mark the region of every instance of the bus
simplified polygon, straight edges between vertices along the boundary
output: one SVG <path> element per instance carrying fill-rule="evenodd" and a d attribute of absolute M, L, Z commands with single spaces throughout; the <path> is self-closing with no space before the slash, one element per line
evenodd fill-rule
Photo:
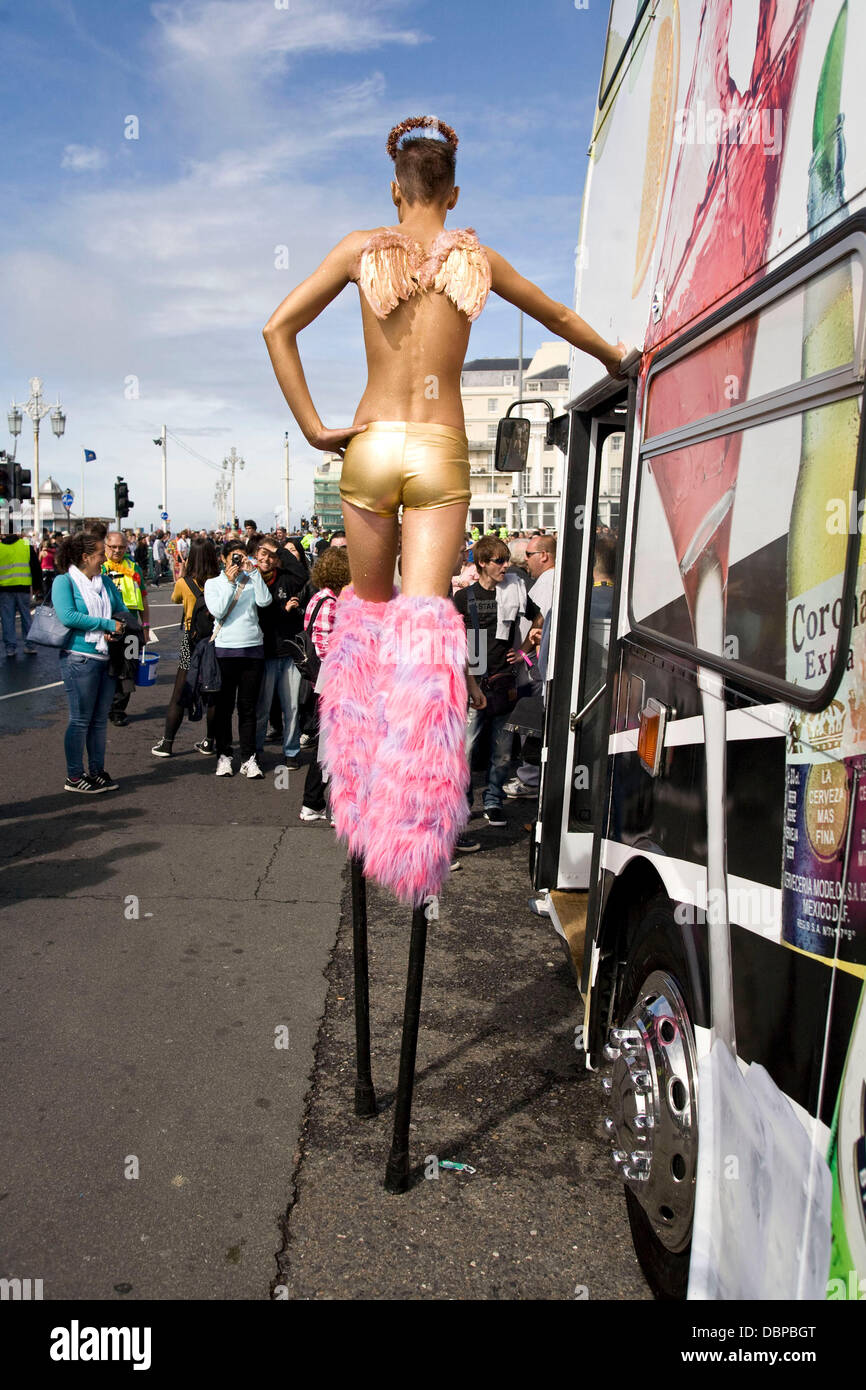
<path fill-rule="evenodd" d="M 615 0 L 611 7 L 576 249 L 575 309 L 606 336 L 637 345 L 619 378 L 594 379 L 591 358 L 573 353 L 567 409 L 550 433 L 567 448 L 546 677 L 539 805 L 529 864 L 536 902 L 571 950 L 584 1006 L 582 1045 L 603 1087 L 613 1173 L 622 1183 L 636 1253 L 654 1294 L 668 1298 L 866 1298 L 866 577 L 863 401 L 866 244 L 866 4 L 829 0 Z"/>

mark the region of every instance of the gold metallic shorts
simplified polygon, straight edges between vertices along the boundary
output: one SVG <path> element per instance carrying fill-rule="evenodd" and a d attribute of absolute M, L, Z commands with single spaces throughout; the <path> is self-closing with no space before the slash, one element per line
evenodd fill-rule
<path fill-rule="evenodd" d="M 468 442 L 466 434 L 456 428 L 436 423 L 377 421 L 368 424 L 363 433 L 353 437 L 345 451 L 340 482 L 340 494 L 343 501 L 384 516 L 395 515 L 400 504 L 409 509 L 431 509 L 457 503 L 468 504 L 470 500 Z"/>

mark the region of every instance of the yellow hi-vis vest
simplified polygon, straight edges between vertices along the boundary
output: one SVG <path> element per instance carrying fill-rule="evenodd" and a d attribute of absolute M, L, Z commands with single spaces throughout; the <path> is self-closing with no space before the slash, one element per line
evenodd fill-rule
<path fill-rule="evenodd" d="M 31 587 L 30 555 L 30 542 L 25 538 L 21 538 L 9 544 L 0 543 L 0 587 Z"/>
<path fill-rule="evenodd" d="M 122 566 L 118 567 L 117 563 L 106 561 L 101 572 L 109 575 L 118 589 L 125 607 L 130 611 L 143 611 L 143 600 L 140 587 L 135 578 L 134 572 L 127 562 L 123 562 Z"/>

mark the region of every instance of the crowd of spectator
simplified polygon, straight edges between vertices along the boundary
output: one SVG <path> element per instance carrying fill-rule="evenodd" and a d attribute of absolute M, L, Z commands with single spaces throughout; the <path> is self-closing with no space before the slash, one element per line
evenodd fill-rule
<path fill-rule="evenodd" d="M 61 670 L 71 715 L 66 735 L 67 790 L 93 794 L 117 788 L 104 766 L 106 722 L 125 728 L 137 664 L 152 637 L 147 591 L 171 582 L 171 601 L 182 609 L 180 651 L 160 738 L 151 751 L 156 758 L 172 758 L 183 721 L 204 719 L 204 735 L 192 744 L 198 754 L 214 757 L 217 777 L 263 778 L 266 741 L 279 741 L 282 757 L 273 770 L 288 772 L 302 767 L 302 749 L 317 746 L 317 696 L 308 675 L 310 652 L 317 666 L 327 652 L 337 598 L 351 579 L 344 532 L 321 533 L 315 524 L 291 536 L 283 526 L 263 535 L 251 518 L 242 527 L 201 530 L 116 531 L 94 523 L 88 532 L 42 538 L 37 549 L 28 538 L 20 556 L 19 599 L 10 615 L 3 606 L 3 634 L 8 656 L 15 651 L 14 618 L 19 613 L 26 652 L 31 597 L 50 599 L 69 636 L 61 652 Z M 466 753 L 485 769 L 481 815 L 490 826 L 502 826 L 505 799 L 537 797 L 539 768 L 522 716 L 515 724 L 514 709 L 540 699 L 542 662 L 553 595 L 556 537 L 543 531 L 475 530 L 467 532 L 452 577 L 452 598 L 466 625 L 469 660 L 467 679 L 474 698 L 467 714 Z M 326 790 L 315 755 L 307 764 L 301 821 L 328 820 Z M 471 834 L 458 840 L 458 853 L 481 847 Z M 521 730 L 521 759 L 512 771 L 515 729 Z M 237 769 L 233 758 L 235 730 L 240 753 Z M 394 581 L 400 587 L 399 546 Z"/>

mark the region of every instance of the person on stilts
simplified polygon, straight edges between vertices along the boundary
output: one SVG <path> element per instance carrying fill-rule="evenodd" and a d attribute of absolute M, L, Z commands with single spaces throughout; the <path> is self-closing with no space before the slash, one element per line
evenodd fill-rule
<path fill-rule="evenodd" d="M 391 129 L 386 146 L 395 167 L 390 189 L 400 225 L 351 232 L 333 248 L 319 267 L 287 296 L 265 325 L 264 336 L 279 385 L 308 444 L 343 456 L 340 490 L 352 580 L 337 603 L 331 644 L 322 669 L 319 758 L 330 779 L 330 803 L 337 833 L 367 874 L 416 909 L 443 887 L 467 813 L 466 705 L 482 709 L 486 700 L 468 667 L 464 622 L 450 600 L 451 578 L 465 536 L 471 472 L 459 381 L 471 330 L 491 290 L 617 374 L 627 348 L 607 342 L 565 305 L 555 302 L 468 229 L 445 229 L 445 219 L 460 197 L 455 181 L 456 133 L 433 116 L 413 116 Z M 328 428 L 320 421 L 304 376 L 296 338 L 350 282 L 358 284 L 368 369 L 367 385 L 350 427 Z M 402 593 L 393 594 L 400 505 L 402 513 Z"/>

